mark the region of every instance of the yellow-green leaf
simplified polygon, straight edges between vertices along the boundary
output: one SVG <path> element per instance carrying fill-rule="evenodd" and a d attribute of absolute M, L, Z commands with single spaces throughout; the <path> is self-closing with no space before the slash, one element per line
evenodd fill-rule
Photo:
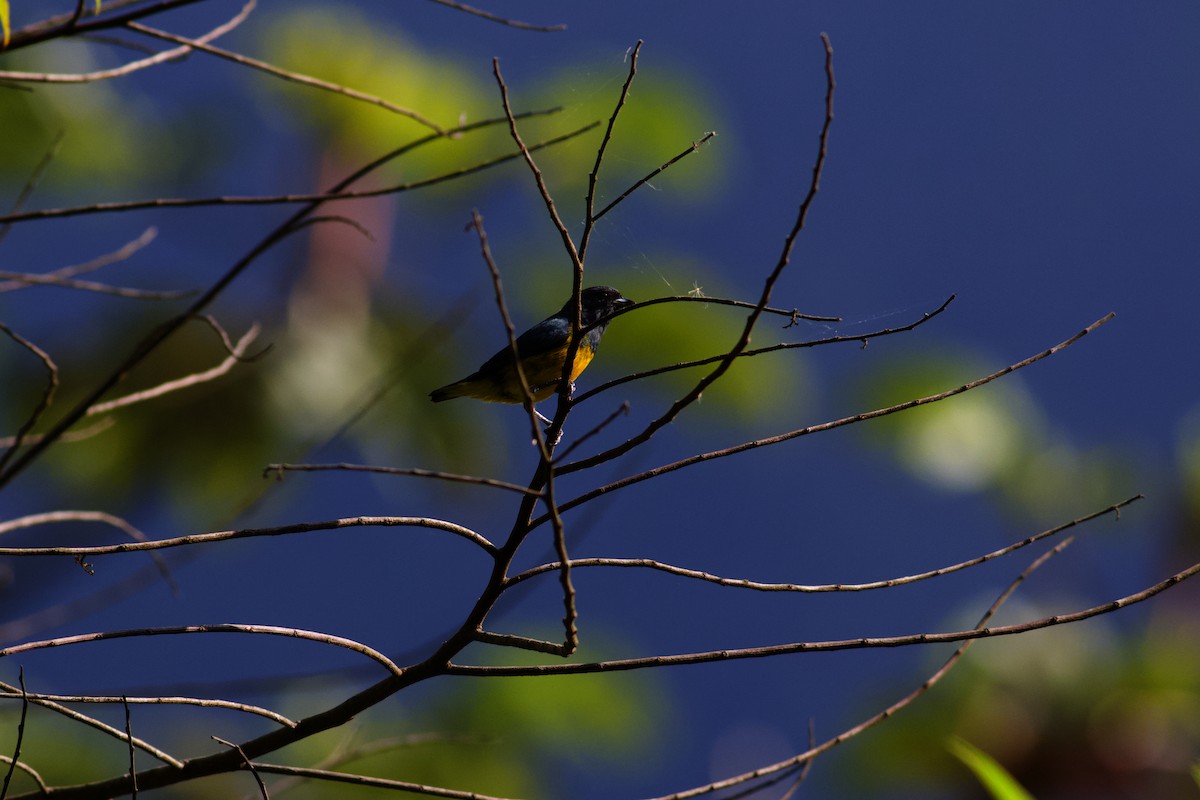
<path fill-rule="evenodd" d="M 3 46 L 7 48 L 10 38 L 10 28 L 9 5 L 8 0 L 0 0 L 0 27 L 3 33 Z"/>
<path fill-rule="evenodd" d="M 947 746 L 948 750 L 971 770 L 982 785 L 995 800 L 1035 800 L 999 763 L 990 756 L 965 740 L 958 737 L 950 737 Z"/>

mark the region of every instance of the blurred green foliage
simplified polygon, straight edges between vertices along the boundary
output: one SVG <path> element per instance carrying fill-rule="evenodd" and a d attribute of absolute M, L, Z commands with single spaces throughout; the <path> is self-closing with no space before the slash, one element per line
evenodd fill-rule
<path fill-rule="evenodd" d="M 973 772 L 979 782 L 995 800 L 1033 800 L 1032 796 L 1022 788 L 1018 782 L 995 760 L 986 753 L 960 737 L 951 737 L 946 748 Z"/>
<path fill-rule="evenodd" d="M 1080 450 L 1053 426 L 1017 377 L 1007 377 L 989 385 L 943 401 L 889 416 L 857 428 L 867 442 L 883 449 L 914 477 L 947 491 L 984 491 L 992 493 L 1012 512 L 1040 521 L 1060 521 L 1124 499 L 1121 487 L 1130 483 L 1129 456 L 1105 449 Z M 995 367 L 984 367 L 982 357 L 949 353 L 926 353 L 917 358 L 900 358 L 862 378 L 855 392 L 867 408 L 879 408 L 946 391 L 986 374 Z"/>

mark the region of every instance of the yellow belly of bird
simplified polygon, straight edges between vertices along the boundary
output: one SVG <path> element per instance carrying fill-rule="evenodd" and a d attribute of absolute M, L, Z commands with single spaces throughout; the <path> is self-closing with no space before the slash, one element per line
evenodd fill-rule
<path fill-rule="evenodd" d="M 483 377 L 473 377 L 445 387 L 441 400 L 459 397 L 472 397 L 486 401 L 517 404 L 523 402 L 524 396 L 514 368 L 508 367 L 494 374 Z M 554 394 L 561 378 L 566 347 L 549 352 L 522 358 L 523 371 L 535 402 L 546 399 Z M 593 359 L 595 352 L 586 339 L 577 350 L 570 378 L 573 382 Z"/>

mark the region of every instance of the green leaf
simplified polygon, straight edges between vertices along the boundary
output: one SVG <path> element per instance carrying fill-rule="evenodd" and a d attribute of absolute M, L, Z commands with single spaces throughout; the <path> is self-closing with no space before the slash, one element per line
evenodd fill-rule
<path fill-rule="evenodd" d="M 950 737 L 947 746 L 948 750 L 968 767 L 991 796 L 997 800 L 1035 800 L 1000 764 L 991 757 L 965 740 L 958 737 Z"/>
<path fill-rule="evenodd" d="M 7 48 L 10 38 L 10 26 L 9 5 L 8 0 L 0 0 L 0 27 L 3 33 L 3 46 Z"/>

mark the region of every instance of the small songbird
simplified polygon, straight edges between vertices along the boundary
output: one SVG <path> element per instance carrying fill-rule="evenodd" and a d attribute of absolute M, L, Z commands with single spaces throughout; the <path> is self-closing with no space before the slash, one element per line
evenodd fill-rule
<path fill-rule="evenodd" d="M 534 401 L 539 402 L 554 394 L 563 374 L 575 305 L 569 300 L 560 311 L 531 328 L 517 338 L 516 345 L 523 371 Z M 509 347 L 505 347 L 486 361 L 477 371 L 463 379 L 432 391 L 429 396 L 434 403 L 460 397 L 471 397 L 491 402 L 522 403 L 524 396 Z M 610 317 L 619 310 L 634 303 L 607 285 L 584 288 L 581 294 L 581 319 L 583 334 L 575 355 L 569 378 L 572 384 L 593 359 Z"/>

